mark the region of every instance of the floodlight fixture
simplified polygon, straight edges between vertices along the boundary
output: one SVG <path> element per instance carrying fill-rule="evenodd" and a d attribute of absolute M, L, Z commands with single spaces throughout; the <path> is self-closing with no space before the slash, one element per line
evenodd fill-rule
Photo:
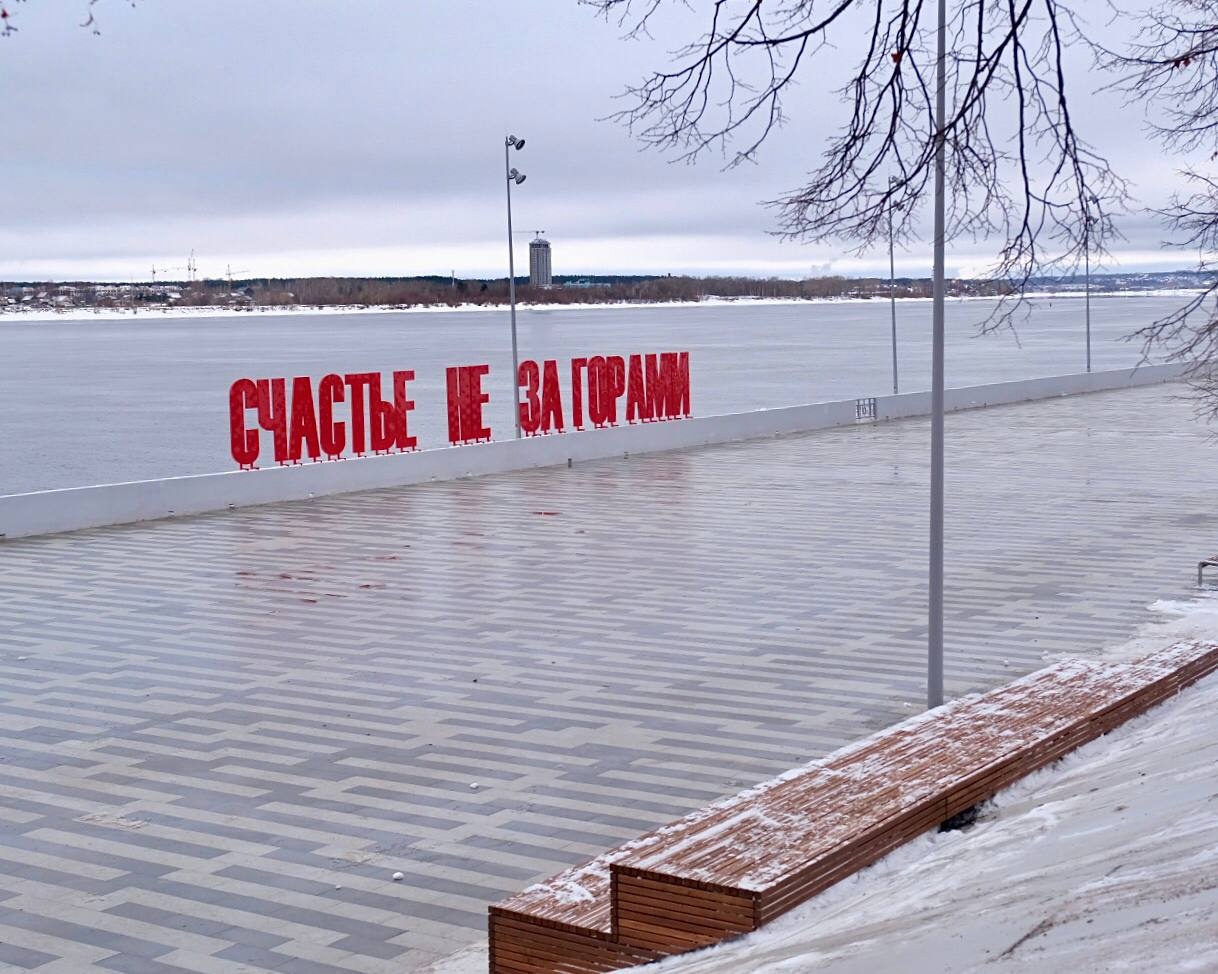
<path fill-rule="evenodd" d="M 524 148 L 525 140 L 509 133 L 505 139 L 505 159 L 507 202 L 507 223 L 509 254 L 509 268 L 508 282 L 511 322 L 512 369 L 511 379 L 514 387 L 519 373 L 518 342 L 516 322 L 516 303 L 511 202 L 511 189 L 513 184 L 518 186 L 524 183 L 527 176 L 509 165 L 510 152 L 513 147 L 518 150 Z M 516 437 L 520 439 L 521 433 L 519 407 L 514 408 Z M 512 397 L 518 400 L 518 390 Z"/>

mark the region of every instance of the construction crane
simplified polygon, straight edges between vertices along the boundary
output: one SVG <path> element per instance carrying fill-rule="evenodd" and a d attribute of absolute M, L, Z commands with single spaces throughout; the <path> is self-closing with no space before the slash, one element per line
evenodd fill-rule
<path fill-rule="evenodd" d="M 195 253 L 192 249 L 188 258 L 186 265 L 172 266 L 163 266 L 159 267 L 154 264 L 151 269 L 152 277 L 152 283 L 156 283 L 158 273 L 163 274 L 173 271 L 177 272 L 186 271 L 188 282 L 192 283 L 196 280 L 197 268 L 197 263 L 195 257 Z"/>
<path fill-rule="evenodd" d="M 230 264 L 226 266 L 226 275 L 230 291 L 233 289 L 234 276 L 251 273 L 248 269 L 233 270 Z"/>

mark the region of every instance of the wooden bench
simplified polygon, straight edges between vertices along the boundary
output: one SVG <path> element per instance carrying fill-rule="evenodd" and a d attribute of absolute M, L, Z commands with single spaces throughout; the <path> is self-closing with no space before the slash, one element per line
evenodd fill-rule
<path fill-rule="evenodd" d="M 1203 572 L 1206 567 L 1218 567 L 1218 554 L 1214 554 L 1208 558 L 1201 560 L 1198 564 L 1197 576 L 1198 582 L 1197 582 L 1199 588 L 1203 583 Z"/>
<path fill-rule="evenodd" d="M 1185 641 L 1134 662 L 1065 661 L 993 691 L 950 703 L 699 811 L 489 907 L 490 971 L 496 974 L 598 974 L 711 944 L 754 930 L 920 834 L 984 800 L 1015 781 L 1115 727 L 1218 668 L 1218 645 Z"/>

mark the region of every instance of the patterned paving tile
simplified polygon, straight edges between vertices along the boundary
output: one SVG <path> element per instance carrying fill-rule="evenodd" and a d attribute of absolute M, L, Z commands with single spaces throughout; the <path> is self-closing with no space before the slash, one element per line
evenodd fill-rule
<path fill-rule="evenodd" d="M 403 972 L 481 936 L 487 902 L 607 846 L 918 710 L 923 699 L 927 424 L 913 421 L 409 488 L 7 543 L 0 547 L 0 969 L 63 973 Z M 1187 594 L 1197 558 L 1218 548 L 1218 452 L 1174 387 L 1160 387 L 954 415 L 949 418 L 948 679 L 952 694 L 994 685 L 1040 665 L 1046 653 L 1094 651 L 1146 619 L 1149 600 Z"/>

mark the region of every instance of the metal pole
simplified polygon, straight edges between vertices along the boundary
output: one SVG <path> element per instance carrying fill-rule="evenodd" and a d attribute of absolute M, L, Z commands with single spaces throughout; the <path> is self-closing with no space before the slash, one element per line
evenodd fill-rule
<path fill-rule="evenodd" d="M 943 647 L 944 605 L 944 420 L 945 268 L 945 148 L 946 56 L 946 0 L 938 0 L 936 92 L 934 214 L 931 451 L 931 474 L 928 605 L 928 650 L 927 701 L 929 709 L 940 706 L 944 698 Z"/>
<path fill-rule="evenodd" d="M 517 327 L 516 322 L 516 303 L 514 277 L 514 260 L 511 209 L 511 189 L 513 181 L 509 175 L 510 169 L 510 147 L 505 141 L 505 175 L 507 187 L 507 219 L 509 254 L 509 285 L 512 355 L 512 370 L 510 386 L 512 394 L 515 437 L 520 439 L 521 433 L 519 403 Z"/>
<path fill-rule="evenodd" d="M 892 210 L 890 205 L 888 216 L 888 220 L 890 259 L 890 298 L 891 320 L 892 360 L 892 384 L 893 394 L 897 395 L 899 391 L 898 378 L 897 322 L 895 296 L 894 232 Z"/>
<path fill-rule="evenodd" d="M 1091 347 L 1091 327 L 1090 304 L 1090 273 L 1089 250 L 1089 225 L 1088 227 L 1088 237 L 1085 249 L 1085 261 L 1086 265 L 1085 282 L 1086 352 L 1086 370 L 1089 374 L 1092 370 Z"/>

